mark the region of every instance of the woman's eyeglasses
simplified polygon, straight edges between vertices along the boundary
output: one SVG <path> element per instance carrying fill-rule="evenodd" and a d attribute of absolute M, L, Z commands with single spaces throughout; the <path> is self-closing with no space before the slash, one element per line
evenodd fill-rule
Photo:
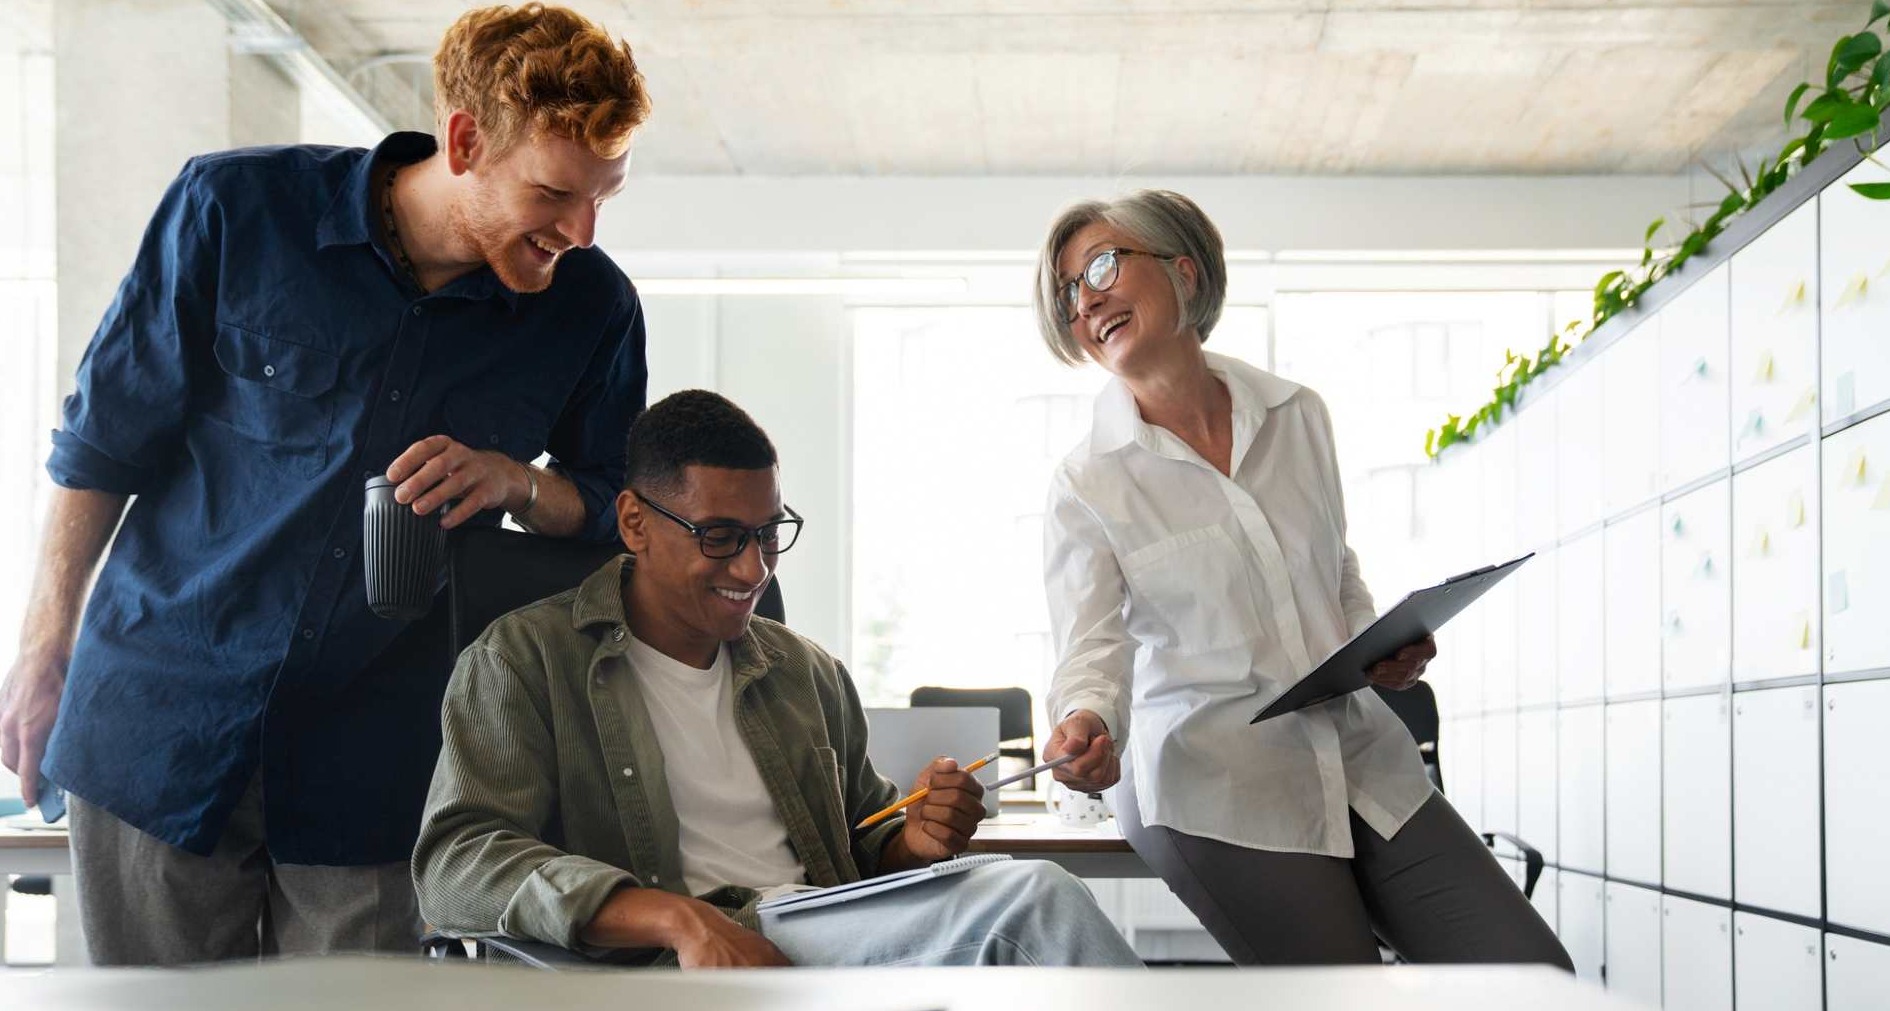
<path fill-rule="evenodd" d="M 1116 282 L 1120 273 L 1120 258 L 1124 256 L 1141 255 L 1165 262 L 1173 261 L 1177 257 L 1128 248 L 1110 248 L 1099 251 L 1090 259 L 1079 277 L 1064 284 L 1060 290 L 1059 303 L 1063 322 L 1067 325 L 1073 323 L 1078 314 L 1079 285 L 1086 285 L 1094 292 L 1108 291 Z"/>

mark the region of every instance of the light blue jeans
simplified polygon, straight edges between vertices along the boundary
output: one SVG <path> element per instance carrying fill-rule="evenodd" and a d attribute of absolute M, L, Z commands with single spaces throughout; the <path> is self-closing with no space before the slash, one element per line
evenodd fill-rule
<path fill-rule="evenodd" d="M 817 967 L 1007 965 L 1074 966 L 1142 966 L 1140 960 L 1079 880 L 1048 861 L 1021 860 L 994 864 L 847 903 L 796 912 L 762 914 L 762 933 L 796 965 Z"/>

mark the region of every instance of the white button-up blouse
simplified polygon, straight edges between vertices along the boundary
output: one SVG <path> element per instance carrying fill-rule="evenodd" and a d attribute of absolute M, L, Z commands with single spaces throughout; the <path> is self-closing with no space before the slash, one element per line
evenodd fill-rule
<path fill-rule="evenodd" d="M 1144 422 L 1126 385 L 1112 380 L 1096 400 L 1091 436 L 1060 464 L 1053 478 L 1045 523 L 1046 589 L 1058 662 L 1047 705 L 1054 720 L 1081 708 L 1096 711 L 1127 750 L 1126 774 L 1146 823 L 1253 848 L 1352 857 L 1348 808 L 1389 839 L 1433 792 L 1407 729 L 1376 694 L 1366 690 L 1251 726 L 1253 715 L 1376 616 L 1349 546 L 1330 418 L 1318 394 L 1244 363 L 1209 353 L 1208 365 L 1231 393 L 1234 438 L 1229 479 L 1168 431 Z"/>

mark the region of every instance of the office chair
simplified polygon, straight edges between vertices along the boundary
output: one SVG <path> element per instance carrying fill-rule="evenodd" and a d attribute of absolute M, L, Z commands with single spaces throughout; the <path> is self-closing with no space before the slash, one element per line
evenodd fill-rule
<path fill-rule="evenodd" d="M 1428 683 L 1421 680 L 1402 692 L 1376 686 L 1372 687 L 1405 725 L 1416 743 L 1427 772 L 1440 793 L 1445 793 L 1438 739 L 1441 721 L 1434 691 Z M 1526 900 L 1531 897 L 1545 865 L 1541 852 L 1512 833 L 1491 831 L 1480 833 L 1485 845 L 1495 850 L 1499 841 L 1515 849 L 1525 864 L 1525 879 L 1522 887 Z"/>
<path fill-rule="evenodd" d="M 624 551 L 621 543 L 603 543 L 522 533 L 495 528 L 460 528 L 449 539 L 446 600 L 450 664 L 496 619 L 511 611 L 578 586 L 598 568 Z M 434 960 L 466 957 L 464 942 L 472 939 L 478 960 L 516 962 L 537 968 L 607 967 L 558 946 L 503 937 L 464 938 L 448 932 L 430 931 L 420 939 L 424 956 Z M 778 578 L 769 582 L 756 606 L 756 614 L 781 623 L 786 619 Z"/>
<path fill-rule="evenodd" d="M 1016 687 L 978 689 L 925 686 L 912 691 L 908 702 L 911 707 L 975 707 L 996 708 L 999 712 L 1000 758 L 1021 759 L 1026 767 L 1036 764 L 1031 696 L 1027 689 Z M 1026 789 L 1035 790 L 1035 776 L 1025 781 Z"/>

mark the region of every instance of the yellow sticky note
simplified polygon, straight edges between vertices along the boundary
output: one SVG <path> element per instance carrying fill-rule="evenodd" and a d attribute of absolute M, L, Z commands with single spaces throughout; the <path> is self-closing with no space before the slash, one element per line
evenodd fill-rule
<path fill-rule="evenodd" d="M 1788 497 L 1787 506 L 1788 524 L 1795 529 L 1803 527 L 1806 521 L 1806 511 L 1803 491 L 1793 490 Z"/>
<path fill-rule="evenodd" d="M 1866 451 L 1862 446 L 1853 451 L 1845 467 L 1845 472 L 1852 475 L 1854 482 L 1861 484 L 1866 481 L 1868 474 L 1868 465 Z"/>
<path fill-rule="evenodd" d="M 1758 383 L 1768 382 L 1773 378 L 1775 369 L 1774 354 L 1768 350 L 1761 353 L 1753 382 Z"/>
<path fill-rule="evenodd" d="M 1811 623 L 1808 616 L 1801 612 L 1799 616 L 1799 625 L 1797 638 L 1797 648 L 1802 650 L 1811 649 Z"/>
<path fill-rule="evenodd" d="M 1869 279 L 1864 273 L 1858 273 L 1852 277 L 1842 290 L 1835 303 L 1835 307 L 1843 307 L 1860 300 L 1867 294 Z"/>
<path fill-rule="evenodd" d="M 1769 553 L 1769 534 L 1761 527 L 1755 532 L 1750 551 L 1751 557 L 1763 557 Z"/>
<path fill-rule="evenodd" d="M 1890 510 L 1890 476 L 1886 476 L 1872 504 L 1872 510 Z"/>
<path fill-rule="evenodd" d="M 1801 393 L 1788 412 L 1785 420 L 1789 423 L 1803 420 L 1817 403 L 1817 391 L 1815 386 L 1808 386 Z"/>
<path fill-rule="evenodd" d="M 1807 281 L 1799 280 L 1788 289 L 1786 300 L 1779 310 L 1781 314 L 1803 305 L 1807 297 Z"/>

